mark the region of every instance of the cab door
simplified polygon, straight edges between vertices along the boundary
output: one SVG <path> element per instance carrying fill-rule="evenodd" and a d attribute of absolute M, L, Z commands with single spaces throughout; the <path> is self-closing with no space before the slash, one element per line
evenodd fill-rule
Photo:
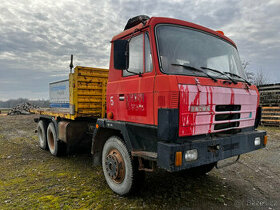
<path fill-rule="evenodd" d="M 154 124 L 153 104 L 153 100 L 154 80 L 155 74 L 153 68 L 151 51 L 150 46 L 150 41 L 148 31 L 139 34 L 131 39 L 129 43 L 129 66 L 128 70 L 123 70 L 122 75 L 121 81 L 119 81 L 119 113 L 119 118 L 118 120 L 131 122 L 145 124 Z"/>

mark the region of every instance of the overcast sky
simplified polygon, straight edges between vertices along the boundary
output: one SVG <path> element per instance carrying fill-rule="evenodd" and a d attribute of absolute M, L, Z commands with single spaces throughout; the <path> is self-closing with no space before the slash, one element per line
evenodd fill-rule
<path fill-rule="evenodd" d="M 69 62 L 70 54 L 74 54 L 74 65 L 78 65 L 109 68 L 110 38 L 122 31 L 129 18 L 141 14 L 145 14 L 149 16 L 160 16 L 180 19 L 192 22 L 217 30 L 221 30 L 237 44 L 242 60 L 249 61 L 248 70 L 256 72 L 262 70 L 271 82 L 280 82 L 280 0 L 244 0 L 240 1 L 230 0 L 195 0 L 191 1 L 177 0 L 168 1 L 152 0 L 137 1 L 127 0 L 105 0 L 101 1 L 90 0 L 2 0 L 0 6 L 0 100 L 23 97 L 33 99 L 48 99 L 48 82 L 67 78 L 69 71 Z"/>

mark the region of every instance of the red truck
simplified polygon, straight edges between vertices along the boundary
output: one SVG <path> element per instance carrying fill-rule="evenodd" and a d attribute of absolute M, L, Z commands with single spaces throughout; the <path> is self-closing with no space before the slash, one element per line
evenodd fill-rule
<path fill-rule="evenodd" d="M 77 144 L 86 139 L 91 142 L 91 148 L 94 165 L 102 165 L 105 178 L 110 188 L 115 192 L 121 195 L 125 195 L 137 189 L 138 184 L 142 182 L 145 171 L 152 171 L 157 167 L 172 172 L 186 170 L 197 175 L 209 172 L 219 161 L 263 148 L 267 145 L 267 132 L 256 130 L 261 117 L 261 110 L 259 106 L 259 94 L 257 88 L 246 80 L 246 76 L 242 67 L 235 43 L 220 31 L 214 31 L 205 27 L 181 20 L 159 17 L 151 17 L 142 15 L 129 19 L 123 32 L 113 37 L 111 42 L 110 71 L 102 69 L 81 67 L 75 67 L 75 72 L 70 74 L 69 81 L 69 87 L 70 95 L 69 108 L 53 108 L 37 111 L 42 115 L 34 120 L 38 123 L 38 131 L 40 147 L 44 149 L 49 149 L 53 155 L 59 155 L 66 147 Z"/>

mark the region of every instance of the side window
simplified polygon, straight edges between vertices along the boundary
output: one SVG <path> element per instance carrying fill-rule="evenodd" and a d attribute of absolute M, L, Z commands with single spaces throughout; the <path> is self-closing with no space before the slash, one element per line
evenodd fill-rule
<path fill-rule="evenodd" d="M 143 34 L 137 36 L 132 38 L 129 43 L 129 67 L 128 71 L 138 73 L 143 73 L 143 47 L 144 49 L 143 42 Z M 135 75 L 124 70 L 123 72 L 123 76 L 126 76 Z"/>
<path fill-rule="evenodd" d="M 152 57 L 151 51 L 149 38 L 148 33 L 145 33 L 145 72 L 151 72 L 153 70 Z"/>

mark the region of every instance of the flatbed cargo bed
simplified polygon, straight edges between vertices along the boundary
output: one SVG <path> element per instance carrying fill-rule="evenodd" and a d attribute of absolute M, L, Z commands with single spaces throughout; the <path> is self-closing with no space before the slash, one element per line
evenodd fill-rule
<path fill-rule="evenodd" d="M 60 117 L 65 119 L 69 119 L 73 120 L 79 117 L 84 117 L 82 116 L 81 116 L 70 114 L 70 108 L 42 108 L 38 109 L 34 109 L 30 110 L 32 113 L 43 115 L 56 117 Z"/>
<path fill-rule="evenodd" d="M 95 118 L 100 117 L 105 117 L 106 107 L 106 89 L 108 78 L 108 69 L 104 69 L 98 68 L 76 66 L 73 73 L 69 73 L 69 108 L 58 108 L 60 107 L 46 108 L 35 109 L 31 111 L 37 114 L 63 118 L 68 119 L 75 120 L 76 118 L 87 117 L 91 117 Z"/>
<path fill-rule="evenodd" d="M 74 114 L 74 115 L 70 113 L 70 108 L 40 108 L 38 109 L 34 109 L 30 110 L 30 112 L 41 115 L 57 117 L 74 120 L 77 118 L 88 117 L 97 117 L 91 114 L 78 114 L 80 113 Z"/>

